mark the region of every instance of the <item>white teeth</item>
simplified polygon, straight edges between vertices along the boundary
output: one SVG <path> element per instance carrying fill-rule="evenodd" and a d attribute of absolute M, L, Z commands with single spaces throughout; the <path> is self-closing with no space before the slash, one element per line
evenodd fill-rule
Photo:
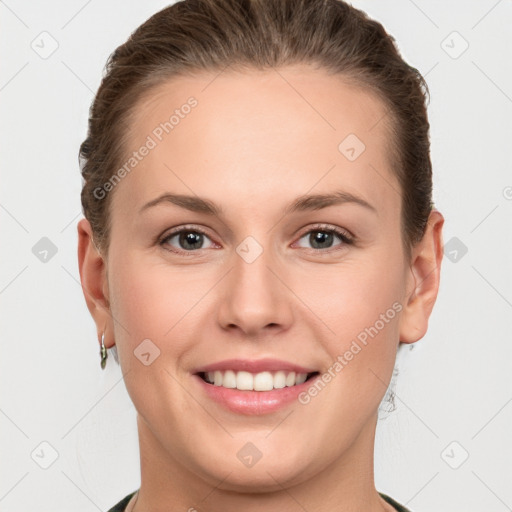
<path fill-rule="evenodd" d="M 286 378 L 285 383 L 287 387 L 293 386 L 295 384 L 295 380 L 296 376 L 295 372 L 291 372 L 290 374 L 289 372 Z"/>
<path fill-rule="evenodd" d="M 286 375 L 284 371 L 279 371 L 275 373 L 274 378 L 274 388 L 279 389 L 284 388 L 286 385 Z"/>
<path fill-rule="evenodd" d="M 222 382 L 223 387 L 230 388 L 236 388 L 237 386 L 237 377 L 234 371 L 229 370 L 224 373 L 224 374 Z"/>
<path fill-rule="evenodd" d="M 262 372 L 255 375 L 253 379 L 253 389 L 257 391 L 265 391 L 272 390 L 274 386 L 273 375 L 269 372 Z"/>
<path fill-rule="evenodd" d="M 221 386 L 226 388 L 242 390 L 268 391 L 274 389 L 280 389 L 304 383 L 307 378 L 307 373 L 300 373 L 281 371 L 273 372 L 265 371 L 255 374 L 245 371 L 236 372 L 232 370 L 222 371 L 207 372 L 205 375 L 206 380 L 216 386 Z"/>
<path fill-rule="evenodd" d="M 253 377 L 251 373 L 243 371 L 241 371 L 237 373 L 236 378 L 236 385 L 237 389 L 242 390 L 252 390 L 253 388 Z"/>
<path fill-rule="evenodd" d="M 308 374 L 298 374 L 296 377 L 296 384 L 301 384 L 306 381 L 307 375 Z"/>

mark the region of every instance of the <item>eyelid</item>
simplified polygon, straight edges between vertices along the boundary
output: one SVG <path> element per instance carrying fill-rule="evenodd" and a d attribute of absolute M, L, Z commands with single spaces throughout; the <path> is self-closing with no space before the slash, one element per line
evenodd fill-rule
<path fill-rule="evenodd" d="M 318 223 L 305 228 L 305 229 L 300 236 L 300 238 L 306 234 L 312 231 L 331 231 L 343 236 L 352 241 L 356 238 L 351 232 L 344 228 L 338 226 L 325 223 Z"/>
<path fill-rule="evenodd" d="M 302 230 L 295 243 L 299 241 L 306 235 L 315 231 L 326 231 L 331 232 L 338 236 L 342 241 L 342 246 L 352 245 L 355 241 L 355 236 L 350 232 L 344 228 L 337 226 L 324 223 L 318 223 L 313 225 L 308 226 Z M 192 225 L 182 225 L 172 229 L 156 239 L 159 245 L 163 246 L 167 240 L 183 232 L 196 232 L 201 234 L 210 239 L 213 244 L 217 244 L 209 235 L 206 230 L 196 225 Z M 192 251 L 187 251 L 180 249 L 165 249 L 176 254 L 185 254 L 189 256 L 202 251 L 206 249 L 199 249 Z M 325 250 L 319 249 L 312 249 L 304 248 L 317 254 L 328 253 L 339 250 L 335 248 L 329 248 Z"/>
<path fill-rule="evenodd" d="M 157 242 L 160 246 L 164 246 L 166 241 L 173 237 L 178 235 L 183 232 L 196 232 L 201 234 L 211 240 L 212 244 L 216 244 L 212 238 L 207 232 L 206 230 L 196 225 L 180 225 L 166 232 L 162 235 L 157 237 Z M 192 255 L 196 253 L 200 252 L 205 249 L 200 249 L 193 251 L 187 251 L 180 249 L 164 249 L 169 252 L 177 254 L 181 254 Z"/>
<path fill-rule="evenodd" d="M 309 233 L 317 231 L 330 232 L 337 236 L 341 240 L 341 244 L 325 249 L 319 249 L 303 247 L 301 248 L 310 254 L 321 257 L 325 256 L 326 257 L 338 252 L 347 250 L 350 246 L 354 246 L 357 238 L 349 231 L 338 226 L 322 223 L 314 225 L 308 227 L 298 237 L 294 245 L 299 242 L 303 237 L 308 235 Z"/>

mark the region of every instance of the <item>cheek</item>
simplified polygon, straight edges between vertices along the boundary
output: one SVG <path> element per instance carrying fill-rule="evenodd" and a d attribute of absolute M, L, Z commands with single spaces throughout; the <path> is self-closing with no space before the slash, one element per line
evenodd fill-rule
<path fill-rule="evenodd" d="M 399 319 L 402 308 L 399 268 L 394 270 L 377 266 L 354 267 L 323 283 L 329 287 L 315 286 L 312 293 L 316 298 L 316 307 L 311 308 L 322 321 L 317 323 L 325 334 L 321 338 L 328 359 L 321 373 L 321 381 L 311 385 L 298 401 L 309 408 L 313 417 L 324 417 L 326 409 L 331 411 L 330 417 L 325 420 L 340 425 L 334 436 L 340 445 L 353 435 L 354 426 L 363 425 L 377 409 L 385 393 L 393 371 L 399 338 Z M 347 416 L 351 418 L 351 425 L 346 420 Z"/>
<path fill-rule="evenodd" d="M 381 382 L 387 382 L 393 369 L 399 338 L 399 321 L 401 312 L 404 306 L 402 302 L 404 277 L 399 254 L 395 258 L 373 254 L 370 258 L 348 260 L 337 272 L 327 269 L 327 273 L 308 282 L 312 284 L 307 290 L 303 287 L 301 295 L 309 298 L 308 303 L 323 333 L 324 347 L 329 356 L 331 364 L 342 359 L 336 375 L 343 373 L 344 378 L 335 380 L 341 386 L 347 386 L 362 397 L 378 396 L 381 390 L 385 392 L 385 385 Z"/>
<path fill-rule="evenodd" d="M 186 329 L 190 322 L 190 313 L 201 294 L 197 286 L 187 286 L 187 277 L 181 272 L 173 271 L 161 264 L 151 265 L 142 258 L 129 257 L 120 262 L 111 274 L 109 287 L 113 296 L 112 313 L 115 319 L 116 343 L 121 345 L 120 350 L 135 350 L 143 340 L 149 339 L 161 350 L 179 353 L 186 338 Z"/>
<path fill-rule="evenodd" d="M 133 402 L 143 417 L 149 419 L 151 424 L 156 425 L 164 419 L 171 421 L 175 427 L 179 422 L 179 415 L 191 408 L 186 396 L 183 392 L 176 376 L 182 374 L 182 357 L 193 344 L 196 338 L 191 330 L 197 323 L 190 312 L 199 295 L 205 293 L 190 287 L 182 286 L 184 278 L 179 279 L 177 272 L 171 272 L 160 264 L 150 266 L 148 257 L 145 261 L 142 257 L 128 256 L 117 260 L 118 264 L 110 274 L 110 289 L 114 299 L 111 304 L 114 321 L 115 338 L 126 387 Z M 161 414 L 163 405 L 173 418 Z"/>
<path fill-rule="evenodd" d="M 354 257 L 353 261 L 347 260 L 335 269 L 329 267 L 306 280 L 300 280 L 297 285 L 301 290 L 300 295 L 305 298 L 312 311 L 331 328 L 330 334 L 336 338 L 344 338 L 355 335 L 366 327 L 372 325 L 396 302 L 400 302 L 403 294 L 404 278 L 400 265 L 385 264 L 383 259 L 376 259 L 364 258 L 357 261 Z M 396 321 L 396 307 L 391 313 Z"/>

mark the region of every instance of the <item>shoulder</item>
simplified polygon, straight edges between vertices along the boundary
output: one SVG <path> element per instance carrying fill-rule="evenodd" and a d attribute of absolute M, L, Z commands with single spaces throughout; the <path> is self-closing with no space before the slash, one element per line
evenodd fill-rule
<path fill-rule="evenodd" d="M 398 512 L 412 512 L 404 506 L 399 503 L 389 496 L 383 493 L 379 492 L 379 494 L 385 501 L 393 506 L 397 511 Z"/>
<path fill-rule="evenodd" d="M 109 508 L 108 512 L 124 512 L 126 507 L 128 503 L 132 497 L 136 492 L 137 491 L 133 491 L 133 492 L 129 494 L 120 501 L 110 509 Z"/>

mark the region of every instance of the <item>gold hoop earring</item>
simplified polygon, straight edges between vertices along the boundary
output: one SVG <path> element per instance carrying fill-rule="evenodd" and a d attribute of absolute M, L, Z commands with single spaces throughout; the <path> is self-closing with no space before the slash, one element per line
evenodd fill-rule
<path fill-rule="evenodd" d="M 106 348 L 104 344 L 104 333 L 102 333 L 101 343 L 100 352 L 101 359 L 100 364 L 102 369 L 105 369 L 106 365 L 107 358 L 108 356 Z"/>

